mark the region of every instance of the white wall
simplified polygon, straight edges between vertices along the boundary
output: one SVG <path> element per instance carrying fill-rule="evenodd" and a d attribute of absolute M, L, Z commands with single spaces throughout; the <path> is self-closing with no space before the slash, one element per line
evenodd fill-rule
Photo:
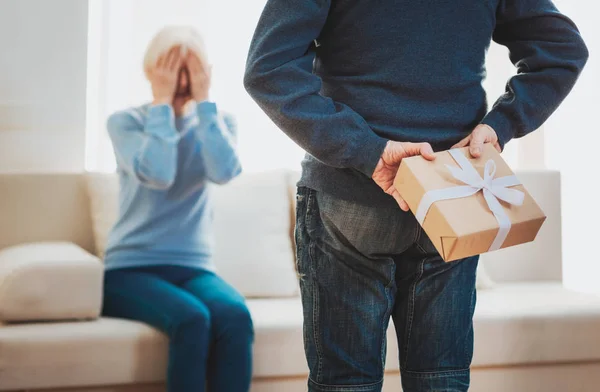
<path fill-rule="evenodd" d="M 598 17 L 600 13 L 600 6 L 597 1 L 583 0 L 554 0 L 559 9 L 574 20 L 580 29 L 590 51 L 590 59 L 578 83 L 570 95 L 559 109 L 545 125 L 546 159 L 548 167 L 561 170 L 562 176 L 563 218 L 563 236 L 564 278 L 566 286 L 578 290 L 600 293 L 600 256 L 597 249 L 600 220 L 599 196 L 600 188 L 598 180 L 600 167 L 597 162 L 600 145 L 600 122 L 597 118 L 600 100 L 600 31 Z"/>
<path fill-rule="evenodd" d="M 87 14 L 88 0 L 0 0 L 0 141 L 0 172 L 25 171 L 78 171 L 84 168 L 87 42 Z"/>

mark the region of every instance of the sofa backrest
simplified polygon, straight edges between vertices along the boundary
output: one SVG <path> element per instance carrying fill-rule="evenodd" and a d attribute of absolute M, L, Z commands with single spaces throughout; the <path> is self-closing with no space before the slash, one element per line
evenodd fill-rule
<path fill-rule="evenodd" d="M 90 215 L 90 209 L 85 180 L 80 174 L 0 174 L 0 249 L 10 246 L 28 242 L 47 241 L 70 241 L 90 252 L 94 252 L 94 243 Z"/>
<path fill-rule="evenodd" d="M 60 240 L 73 242 L 91 252 L 95 251 L 91 219 L 90 206 L 85 177 L 78 174 L 0 174 L 0 248 L 27 242 Z M 548 217 L 535 242 L 483 255 L 482 261 L 489 275 L 496 281 L 502 282 L 542 280 L 547 281 L 560 281 L 562 277 L 561 219 L 560 198 L 560 174 L 555 171 L 528 171 L 516 173 Z M 295 184 L 300 174 L 292 171 L 289 175 L 288 189 L 290 197 L 290 217 L 289 234 L 293 243 L 293 225 Z"/>
<path fill-rule="evenodd" d="M 290 235 L 292 225 L 289 188 L 288 171 L 279 170 L 270 172 L 244 174 L 225 186 L 215 186 L 213 190 L 215 215 L 214 227 L 216 239 L 215 263 L 221 275 L 247 297 L 288 297 L 298 295 L 298 283 L 296 278 L 293 247 Z M 91 253 L 96 254 L 101 250 L 118 215 L 118 178 L 116 174 L 87 173 L 83 174 L 0 174 L 0 250 L 6 247 L 24 243 L 46 241 L 66 241 L 75 243 Z"/>

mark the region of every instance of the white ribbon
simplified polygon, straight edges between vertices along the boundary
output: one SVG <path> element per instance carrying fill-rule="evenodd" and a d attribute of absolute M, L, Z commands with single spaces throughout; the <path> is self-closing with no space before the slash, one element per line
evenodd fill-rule
<path fill-rule="evenodd" d="M 510 204 L 518 206 L 523 205 L 524 193 L 516 189 L 508 188 L 521 184 L 516 176 L 512 175 L 498 178 L 494 178 L 496 171 L 496 163 L 491 159 L 486 162 L 483 179 L 477 171 L 459 149 L 454 149 L 448 151 L 460 167 L 446 165 L 453 177 L 465 184 L 449 188 L 429 191 L 423 196 L 415 214 L 418 221 L 422 225 L 432 204 L 438 201 L 469 197 L 482 190 L 487 205 L 499 223 L 499 231 L 488 251 L 500 249 L 506 238 L 511 228 L 511 222 L 499 201 L 502 200 Z"/>

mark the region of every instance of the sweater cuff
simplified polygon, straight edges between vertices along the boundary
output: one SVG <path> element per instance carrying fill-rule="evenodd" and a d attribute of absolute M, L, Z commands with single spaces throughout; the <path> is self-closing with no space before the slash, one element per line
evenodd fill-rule
<path fill-rule="evenodd" d="M 370 178 L 372 178 L 373 173 L 379 161 L 388 142 L 388 140 L 373 134 L 373 137 L 369 139 L 368 143 L 362 144 L 354 153 L 350 167 L 353 167 Z"/>
<path fill-rule="evenodd" d="M 148 109 L 146 120 L 146 125 L 145 127 L 147 132 L 152 135 L 167 141 L 176 141 L 179 139 L 179 135 L 176 129 L 174 112 L 171 106 L 166 104 L 162 104 L 158 105 L 151 105 Z"/>
<path fill-rule="evenodd" d="M 198 115 L 201 119 L 204 116 L 209 116 L 216 115 L 217 113 L 217 107 L 216 103 L 208 101 L 203 101 L 198 103 L 197 102 L 197 107 L 196 107 Z"/>
<path fill-rule="evenodd" d="M 203 141 L 212 134 L 211 130 L 213 129 L 212 125 L 218 122 L 221 126 L 221 129 L 225 129 L 224 124 L 220 123 L 221 119 L 219 118 L 216 104 L 214 102 L 206 101 L 201 102 L 197 103 L 196 110 L 200 125 L 197 129 L 196 133 L 199 139 Z"/>
<path fill-rule="evenodd" d="M 492 110 L 485 116 L 481 123 L 490 126 L 496 133 L 500 146 L 503 151 L 505 145 L 513 138 L 515 134 L 512 126 L 509 120 L 502 114 L 497 111 Z"/>

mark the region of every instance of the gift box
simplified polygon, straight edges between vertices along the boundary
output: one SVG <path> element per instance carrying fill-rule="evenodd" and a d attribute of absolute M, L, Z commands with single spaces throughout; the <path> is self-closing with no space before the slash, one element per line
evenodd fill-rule
<path fill-rule="evenodd" d="M 472 158 L 467 148 L 454 149 L 436 153 L 435 161 L 429 161 L 420 156 L 403 159 L 396 176 L 394 184 L 401 196 L 406 202 L 444 260 L 451 261 L 533 241 L 547 217 L 492 145 L 486 144 L 480 158 Z"/>

